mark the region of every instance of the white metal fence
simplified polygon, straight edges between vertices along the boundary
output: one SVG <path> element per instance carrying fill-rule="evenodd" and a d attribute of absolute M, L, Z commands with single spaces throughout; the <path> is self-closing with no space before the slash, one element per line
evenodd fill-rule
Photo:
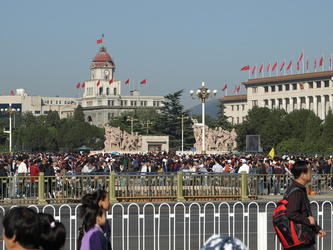
<path fill-rule="evenodd" d="M 112 234 L 111 239 L 112 249 L 167 249 L 171 250 L 178 249 L 199 249 L 212 234 L 228 235 L 239 238 L 252 250 L 282 249 L 274 233 L 271 220 L 272 211 L 276 206 L 275 202 L 260 203 L 254 202 L 234 202 L 230 203 L 224 202 L 213 202 L 200 203 L 195 202 L 191 203 L 162 203 L 158 204 L 148 203 L 118 203 L 111 206 L 107 217 L 111 227 Z M 58 206 L 54 205 L 39 206 L 33 205 L 29 206 L 38 211 L 52 214 L 55 219 L 64 223 L 67 231 L 67 237 L 65 249 L 76 249 L 76 241 L 78 229 L 82 223 L 78 217 L 78 206 L 66 204 Z M 327 231 L 327 236 L 317 240 L 317 249 L 322 250 L 333 249 L 333 240 L 332 221 L 333 211 L 332 202 L 328 201 L 320 203 L 313 201 L 311 203 L 313 214 L 318 222 Z M 0 216 L 2 220 L 4 214 L 10 207 L 0 207 Z"/>

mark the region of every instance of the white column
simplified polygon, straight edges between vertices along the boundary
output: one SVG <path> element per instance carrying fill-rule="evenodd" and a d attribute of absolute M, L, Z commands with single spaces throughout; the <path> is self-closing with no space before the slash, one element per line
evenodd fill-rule
<path fill-rule="evenodd" d="M 287 111 L 286 103 L 286 99 L 284 98 L 282 98 L 282 106 L 285 111 Z"/>
<path fill-rule="evenodd" d="M 321 118 L 324 119 L 325 119 L 326 113 L 326 108 L 325 110 L 326 103 L 325 96 L 323 95 L 321 95 Z"/>
<path fill-rule="evenodd" d="M 268 101 L 268 105 L 269 109 L 272 109 L 272 99 L 269 99 Z"/>
<path fill-rule="evenodd" d="M 294 108 L 294 98 L 289 98 L 290 102 L 289 100 L 290 105 L 290 109 L 289 112 L 292 112 Z"/>
<path fill-rule="evenodd" d="M 332 111 L 333 109 L 333 99 L 331 93 L 329 96 L 329 106 Z"/>
<path fill-rule="evenodd" d="M 306 105 L 306 109 L 308 109 L 309 111 L 310 107 L 310 100 L 308 96 L 305 97 Z"/>
<path fill-rule="evenodd" d="M 279 101 L 276 97 L 275 102 L 275 108 L 278 109 L 279 107 Z"/>
<path fill-rule="evenodd" d="M 301 108 L 301 98 L 299 97 L 297 97 L 297 109 L 300 110 Z"/>
<path fill-rule="evenodd" d="M 318 105 L 317 96 L 313 96 L 313 110 L 316 116 L 317 114 L 318 116 Z"/>

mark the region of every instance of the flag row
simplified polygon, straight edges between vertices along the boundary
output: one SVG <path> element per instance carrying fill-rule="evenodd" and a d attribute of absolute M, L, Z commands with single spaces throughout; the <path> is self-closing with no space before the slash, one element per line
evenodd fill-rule
<path fill-rule="evenodd" d="M 236 93 L 240 92 L 241 85 L 238 85 L 237 83 L 235 84 L 234 93 Z M 220 90 L 225 91 L 228 89 L 228 84 L 225 84 L 223 88 Z"/>
<path fill-rule="evenodd" d="M 269 72 L 280 71 L 284 70 L 284 72 L 291 70 L 291 74 L 292 72 L 293 60 L 290 60 L 288 65 L 286 60 L 284 60 L 279 67 L 279 63 L 277 60 L 274 64 L 268 63 L 266 66 L 266 72 Z M 302 69 L 300 65 L 302 61 L 303 63 L 303 74 L 305 68 L 307 72 L 310 70 L 310 60 L 307 56 L 307 60 L 304 60 L 304 52 L 302 52 L 300 56 L 296 62 L 296 68 L 298 72 Z M 246 65 L 239 70 L 244 71 L 251 71 L 252 76 L 256 73 L 263 74 L 264 68 L 264 63 L 262 63 L 258 69 L 258 71 L 257 70 L 257 65 L 254 65 L 251 69 L 251 65 Z M 313 63 L 313 68 L 316 72 L 317 67 L 322 67 L 322 71 L 323 70 L 324 64 L 324 56 L 321 56 L 317 63 L 317 57 L 314 58 Z M 330 56 L 329 61 L 329 69 L 332 70 L 332 56 Z"/>
<path fill-rule="evenodd" d="M 79 83 L 81 82 L 77 83 L 76 87 L 77 89 L 82 88 L 86 87 L 85 86 L 85 82 L 81 83 Z M 143 79 L 140 83 L 141 84 L 145 84 L 147 83 L 147 79 Z M 99 79 L 96 84 L 97 87 L 100 86 L 101 83 Z M 111 84 L 115 81 L 112 79 L 111 78 L 108 82 L 110 83 L 108 84 Z M 125 84 L 129 84 L 130 83 L 130 79 L 127 79 L 125 82 Z"/>

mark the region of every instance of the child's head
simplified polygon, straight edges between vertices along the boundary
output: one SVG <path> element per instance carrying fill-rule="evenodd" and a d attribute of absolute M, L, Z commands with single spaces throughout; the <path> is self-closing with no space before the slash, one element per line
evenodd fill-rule
<path fill-rule="evenodd" d="M 85 212 L 83 218 L 83 222 L 84 230 L 87 232 L 97 224 L 97 225 L 101 226 L 105 225 L 106 221 L 105 211 L 104 210 L 101 206 L 94 204 L 95 205 L 90 205 L 86 207 Z"/>
<path fill-rule="evenodd" d="M 80 217 L 83 218 L 87 206 L 92 205 L 97 205 L 102 206 L 102 208 L 106 211 L 108 211 L 110 205 L 108 192 L 104 190 L 98 190 L 93 193 L 84 195 L 82 199 L 82 205 L 80 208 Z"/>
<path fill-rule="evenodd" d="M 47 250 L 58 250 L 62 248 L 64 246 L 66 238 L 66 232 L 65 228 L 63 224 L 59 222 L 56 222 L 51 214 L 39 213 L 39 215 L 41 223 L 41 245 L 42 249 Z"/>

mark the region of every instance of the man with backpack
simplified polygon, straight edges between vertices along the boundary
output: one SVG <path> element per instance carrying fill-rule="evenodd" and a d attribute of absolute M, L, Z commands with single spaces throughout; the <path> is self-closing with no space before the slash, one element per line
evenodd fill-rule
<path fill-rule="evenodd" d="M 314 245 L 316 236 L 322 237 L 326 235 L 326 233 L 317 223 L 312 215 L 310 207 L 310 202 L 307 196 L 305 185 L 310 182 L 312 178 L 311 173 L 310 165 L 307 161 L 297 160 L 292 168 L 292 172 L 294 176 L 294 180 L 288 188 L 284 197 L 279 203 L 273 214 L 273 224 L 279 238 L 285 249 L 293 250 L 308 249 L 315 249 Z M 284 204 L 285 216 L 281 213 L 284 209 L 277 208 Z"/>

